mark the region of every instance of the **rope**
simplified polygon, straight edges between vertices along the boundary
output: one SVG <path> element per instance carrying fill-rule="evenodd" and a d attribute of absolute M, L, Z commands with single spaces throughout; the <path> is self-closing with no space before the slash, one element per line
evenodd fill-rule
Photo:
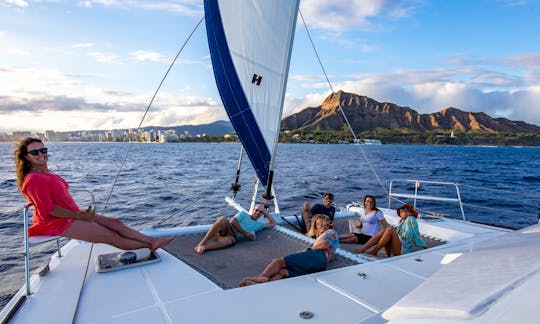
<path fill-rule="evenodd" d="M 316 49 L 312 38 L 302 13 L 299 9 L 299 13 L 305 28 L 306 32 L 311 44 L 322 71 L 333 95 L 335 92 L 331 82 L 326 72 L 319 55 Z M 360 144 L 359 146 L 365 160 L 376 178 L 381 186 L 381 187 L 385 193 L 388 193 L 388 189 L 385 187 L 383 182 L 378 175 L 375 169 L 371 163 L 364 150 Z M 339 111 L 340 111 L 354 139 L 355 143 L 358 142 L 356 135 L 342 107 L 340 102 L 338 102 Z"/>
<path fill-rule="evenodd" d="M 199 21 L 186 40 L 182 45 L 175 57 L 172 61 L 150 100 L 137 128 L 138 131 L 141 127 L 147 114 L 166 78 L 186 45 L 200 25 L 204 19 L 204 15 Z M 129 144 L 120 167 L 115 177 L 114 178 L 113 183 L 108 196 L 105 203 L 104 209 L 108 208 L 107 207 L 118 179 L 127 159 L 131 148 L 133 144 L 132 140 Z"/>
<path fill-rule="evenodd" d="M 165 80 L 187 43 L 191 38 L 194 33 L 198 28 L 204 19 L 204 15 L 196 25 L 186 40 L 182 45 L 175 57 L 169 66 L 167 70 L 155 91 L 141 119 L 137 129 L 140 129 L 148 112 L 154 101 L 159 91 Z M 92 243 L 90 249 L 88 256 L 86 268 L 79 292 L 76 303 L 72 320 L 72 323 L 74 323 L 76 319 L 80 302 L 80 298 L 85 285 L 86 280 L 90 263 L 91 257 L 93 251 L 94 243 Z M 122 170 L 127 160 L 130 151 L 134 141 L 130 141 L 120 167 L 113 180 L 113 183 L 110 190 L 103 209 L 106 210 L 116 184 Z"/>
<path fill-rule="evenodd" d="M 180 210 L 175 213 L 170 215 L 154 224 L 153 227 L 159 227 L 163 225 L 163 223 L 167 221 L 181 213 L 185 210 L 192 207 L 197 206 L 196 204 L 200 204 L 202 202 L 202 198 L 196 200 L 191 203 L 186 205 Z M 225 184 L 230 182 L 231 178 L 228 178 L 222 182 L 218 183 L 216 186 L 216 188 L 222 187 Z M 199 193 L 200 194 L 195 194 L 195 196 L 202 197 L 203 195 Z M 245 171 L 245 169 L 249 166 L 245 166 L 241 171 Z M 192 214 L 187 214 L 183 216 L 189 216 Z M 232 177 L 232 178 L 233 180 L 236 176 Z M 224 207 L 224 209 L 226 208 L 228 207 Z"/>

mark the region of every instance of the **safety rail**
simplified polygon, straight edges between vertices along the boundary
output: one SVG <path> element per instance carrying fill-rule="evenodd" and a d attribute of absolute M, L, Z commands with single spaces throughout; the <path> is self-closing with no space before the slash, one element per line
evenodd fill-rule
<path fill-rule="evenodd" d="M 388 204 L 388 208 L 391 209 L 391 202 L 393 197 L 400 198 L 413 199 L 413 206 L 416 210 L 416 204 L 417 200 L 436 201 L 441 202 L 458 203 L 461 211 L 462 219 L 466 220 L 458 184 L 457 183 L 441 182 L 434 181 L 412 180 L 391 180 L 389 185 Z M 451 186 L 455 187 L 456 193 L 457 198 L 442 197 L 438 196 L 422 195 L 418 194 L 418 190 L 421 188 L 422 184 L 426 184 L 441 185 Z M 399 181 L 402 182 L 414 183 L 414 193 L 397 193 L 393 192 L 393 185 L 394 181 L 397 182 Z"/>
<path fill-rule="evenodd" d="M 28 204 L 24 206 L 23 212 L 24 224 L 25 258 L 25 276 L 26 296 L 31 295 L 32 293 L 30 285 L 30 261 L 29 259 L 30 255 L 29 247 L 30 249 L 30 244 L 34 245 L 56 240 L 58 257 L 62 257 L 61 253 L 60 244 L 60 236 L 35 236 L 29 239 L 28 230 L 29 226 L 28 213 L 29 209 L 34 205 L 32 203 L 28 203 Z"/>

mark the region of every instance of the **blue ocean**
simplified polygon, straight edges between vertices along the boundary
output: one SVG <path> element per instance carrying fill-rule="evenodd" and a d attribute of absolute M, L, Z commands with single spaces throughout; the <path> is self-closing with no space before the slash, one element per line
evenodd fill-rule
<path fill-rule="evenodd" d="M 458 183 L 466 219 L 513 228 L 521 228 L 538 222 L 540 195 L 540 148 L 518 147 L 462 147 L 450 146 L 279 144 L 275 168 L 274 185 L 282 215 L 299 214 L 302 201 L 319 202 L 319 194 L 329 190 L 335 194 L 337 208 L 353 201 L 361 201 L 364 194 L 374 194 L 380 207 L 388 207 L 387 190 L 391 180 L 394 186 L 401 180 L 413 179 Z M 230 187 L 234 180 L 240 152 L 240 144 L 198 143 L 46 143 L 49 150 L 49 168 L 67 180 L 74 198 L 83 209 L 91 202 L 91 193 L 95 196 L 98 212 L 120 218 L 137 229 L 142 229 L 152 226 L 179 226 L 211 223 L 217 216 L 234 214 L 234 210 L 226 205 L 224 197 L 231 195 Z M 16 187 L 12 155 L 14 144 L 0 142 L 0 307 L 4 306 L 11 297 L 24 283 L 23 227 L 22 208 L 25 202 Z M 245 156 L 241 168 L 240 182 L 242 186 L 236 200 L 248 207 L 253 189 L 254 174 Z M 418 202 L 420 211 L 427 213 L 433 212 L 446 217 L 461 218 L 460 208 L 456 205 Z M 43 264 L 54 250 L 54 243 L 33 247 L 31 254 L 34 268 Z M 422 194 L 432 194 L 432 185 L 418 188 Z M 394 191 L 410 189 L 405 181 L 404 187 L 395 187 Z M 443 189 L 452 195 L 452 189 Z"/>

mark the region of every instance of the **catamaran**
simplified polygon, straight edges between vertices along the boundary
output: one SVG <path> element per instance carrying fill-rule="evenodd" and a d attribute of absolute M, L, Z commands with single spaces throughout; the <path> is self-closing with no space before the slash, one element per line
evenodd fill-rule
<path fill-rule="evenodd" d="M 70 240 L 53 255 L 49 263 L 32 274 L 27 270 L 26 282 L 0 314 L 0 321 L 14 323 L 272 323 L 383 323 L 388 321 L 397 323 L 472 322 L 478 323 L 539 322 L 540 314 L 536 305 L 539 296 L 540 274 L 540 224 L 516 231 L 467 221 L 463 211 L 459 188 L 456 184 L 414 180 L 403 183 L 391 182 L 388 191 L 388 208 L 381 208 L 389 224 L 397 225 L 400 219 L 391 207 L 393 202 L 407 200 L 415 205 L 427 200 L 459 205 L 462 212 L 460 220 L 421 214 L 418 221 L 421 234 L 428 243 L 428 248 L 392 258 L 351 253 L 358 245 L 342 244 L 326 271 L 247 287 L 236 287 L 242 278 L 259 273 L 270 260 L 307 248 L 314 241 L 295 230 L 295 217 L 281 214 L 273 185 L 274 165 L 294 34 L 298 15 L 299 0 L 205 0 L 205 21 L 215 78 L 224 106 L 257 176 L 251 208 L 258 199 L 258 186 L 264 187 L 261 199 L 280 221 L 280 226 L 264 231 L 253 242 L 241 242 L 231 248 L 197 255 L 193 248 L 211 225 L 204 225 L 175 228 L 152 228 L 145 231 L 149 235 L 178 237 L 164 250 L 158 250 L 154 261 L 105 272 L 100 264 L 103 256 L 120 251 L 110 246 Z M 352 202 L 336 214 L 335 227 L 339 233 L 347 232 L 363 206 Z M 417 190 L 429 186 L 451 187 L 452 195 L 426 195 Z M 30 244 L 58 238 L 26 238 L 27 252 Z M 232 208 L 244 210 L 232 196 L 227 201 Z M 25 211 L 24 220 L 28 219 L 29 206 Z"/>

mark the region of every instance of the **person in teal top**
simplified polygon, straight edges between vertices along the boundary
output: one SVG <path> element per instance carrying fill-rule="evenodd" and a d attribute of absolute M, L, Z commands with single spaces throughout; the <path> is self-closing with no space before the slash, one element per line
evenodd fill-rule
<path fill-rule="evenodd" d="M 359 249 L 354 252 L 363 253 L 375 245 L 375 248 L 368 252 L 369 254 L 376 255 L 381 248 L 384 248 L 387 256 L 395 256 L 412 252 L 413 247 L 416 246 L 426 248 L 427 244 L 423 240 L 420 235 L 417 219 L 418 214 L 410 204 L 405 204 L 396 210 L 401 219 L 396 229 L 389 227 L 375 235 L 369 240 Z"/>
<path fill-rule="evenodd" d="M 204 237 L 194 249 L 197 254 L 201 254 L 208 250 L 222 249 L 233 245 L 241 238 L 246 237 L 250 240 L 255 240 L 255 232 L 259 231 L 263 229 L 273 227 L 277 224 L 273 217 L 267 212 L 262 204 L 258 204 L 254 208 L 251 215 L 243 211 L 238 212 L 230 221 L 224 216 L 218 218 L 212 225 Z M 258 220 L 263 215 L 267 220 L 265 223 Z M 214 238 L 216 240 L 209 241 Z"/>

